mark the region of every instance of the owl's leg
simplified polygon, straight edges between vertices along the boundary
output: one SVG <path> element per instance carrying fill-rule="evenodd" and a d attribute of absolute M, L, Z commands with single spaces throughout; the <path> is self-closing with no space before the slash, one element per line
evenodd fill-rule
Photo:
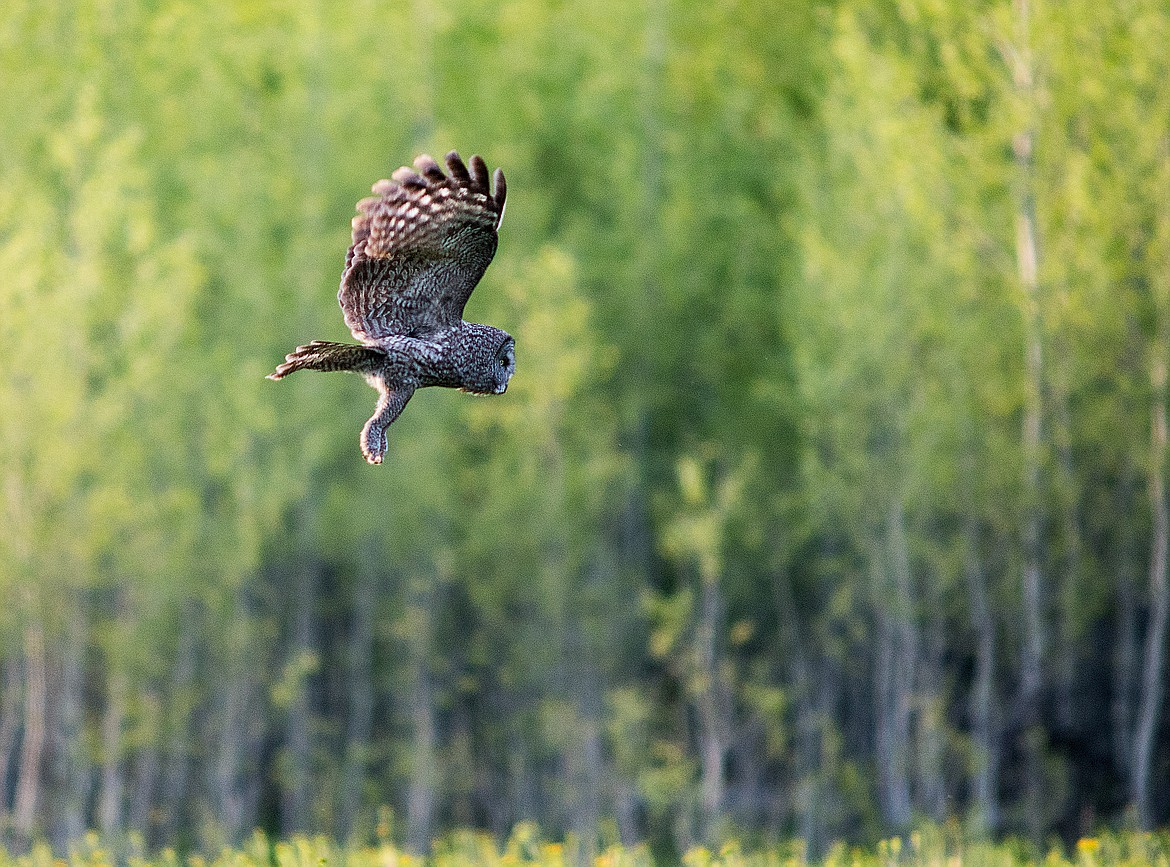
<path fill-rule="evenodd" d="M 382 381 L 373 384 L 378 388 L 380 395 L 374 415 L 367 421 L 362 431 L 360 441 L 363 455 L 369 464 L 380 464 L 388 447 L 386 428 L 399 416 L 415 390 L 415 386 L 408 384 L 397 384 L 392 388 Z"/>

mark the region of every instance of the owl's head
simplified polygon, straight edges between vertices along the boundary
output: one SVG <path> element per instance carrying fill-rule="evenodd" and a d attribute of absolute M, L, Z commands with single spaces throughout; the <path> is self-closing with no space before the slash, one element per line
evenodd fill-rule
<path fill-rule="evenodd" d="M 455 354 L 460 371 L 461 387 L 463 391 L 481 394 L 503 394 L 515 369 L 515 341 L 507 332 L 491 326 L 464 322 L 458 341 L 458 350 Z"/>

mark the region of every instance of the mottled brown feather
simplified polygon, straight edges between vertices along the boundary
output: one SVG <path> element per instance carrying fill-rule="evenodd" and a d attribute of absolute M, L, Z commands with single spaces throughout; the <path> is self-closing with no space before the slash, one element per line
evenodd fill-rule
<path fill-rule="evenodd" d="M 471 157 L 469 169 L 454 151 L 446 156 L 447 175 L 433 158 L 424 154 L 415 161 L 416 171 L 404 166 L 373 186 L 374 196 L 359 201 L 353 224 L 353 244 L 348 252 L 338 297 L 348 327 L 356 338 L 372 345 L 392 335 L 424 337 L 459 325 L 468 298 L 494 256 L 507 190 L 502 173 L 496 169 L 494 192 L 486 164 L 478 155 Z"/>
<path fill-rule="evenodd" d="M 273 373 L 268 375 L 267 379 L 278 380 L 298 370 L 307 369 L 323 371 L 351 371 L 364 374 L 378 371 L 386 362 L 385 352 L 369 346 L 358 346 L 327 341 L 313 341 L 308 344 L 299 346 L 285 357 L 285 362 L 279 365 Z"/>

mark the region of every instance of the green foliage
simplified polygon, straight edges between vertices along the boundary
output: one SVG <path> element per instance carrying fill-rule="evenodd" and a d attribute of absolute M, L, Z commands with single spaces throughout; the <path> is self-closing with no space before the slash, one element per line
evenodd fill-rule
<path fill-rule="evenodd" d="M 953 814 L 983 830 L 1075 837 L 1089 820 L 1127 821 L 1145 638 L 1153 621 L 1151 424 L 1170 302 L 1170 174 L 1165 3 L 862 2 L 776 3 L 294 0 L 7 0 L 0 30 L 0 607 L 0 828 L 17 851 L 40 833 L 65 852 L 89 826 L 145 847 L 238 845 L 256 826 L 290 838 L 275 846 L 261 833 L 222 862 L 399 861 L 437 835 L 433 863 L 564 862 L 649 863 L 652 855 L 695 863 L 804 863 L 805 851 L 773 844 L 798 835 L 823 862 L 1039 861 L 1039 851 L 935 841 L 857 853 L 849 845 Z M 375 397 L 357 378 L 302 375 L 276 386 L 262 377 L 297 342 L 346 337 L 334 297 L 354 201 L 416 152 L 454 147 L 506 169 L 510 194 L 499 254 L 466 314 L 515 334 L 519 369 L 506 397 L 491 400 L 428 389 L 392 428 L 386 466 L 365 466 L 355 440 Z M 1042 706 L 1032 718 L 1019 700 L 1029 621 L 1022 576 L 1037 515 Z M 1078 865 L 1165 860 L 1161 838 L 1105 837 L 1074 852 Z M 1023 212 L 1034 212 L 1039 267 L 1034 293 L 1022 280 L 1018 245 Z M 1033 397 L 1043 433 L 1037 455 L 1022 444 Z M 74 860 L 96 864 L 113 858 L 87 837 Z M 1158 769 L 1170 754 L 1164 724 L 1153 747 Z M 290 834 L 326 831 L 356 848 Z M 538 821 L 566 843 L 549 843 L 525 821 Z M 388 803 L 404 827 L 385 829 Z"/>

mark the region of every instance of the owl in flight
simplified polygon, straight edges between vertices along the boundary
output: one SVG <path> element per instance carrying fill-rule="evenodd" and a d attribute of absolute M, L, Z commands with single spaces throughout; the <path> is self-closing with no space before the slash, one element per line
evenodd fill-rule
<path fill-rule="evenodd" d="M 469 297 L 493 258 L 505 205 L 506 182 L 498 167 L 490 184 L 486 163 L 476 154 L 465 164 L 454 150 L 446 156 L 447 175 L 432 157 L 423 154 L 414 161 L 415 171 L 403 166 L 371 188 L 375 195 L 359 201 L 338 297 L 346 325 L 361 345 L 316 341 L 297 348 L 267 378 L 277 380 L 301 369 L 358 372 L 380 393 L 375 412 L 361 431 L 361 449 L 368 463 L 380 464 L 388 447 L 386 431 L 419 387 L 442 386 L 479 394 L 504 394 L 515 367 L 514 339 L 501 329 L 463 321 L 462 314 Z"/>

